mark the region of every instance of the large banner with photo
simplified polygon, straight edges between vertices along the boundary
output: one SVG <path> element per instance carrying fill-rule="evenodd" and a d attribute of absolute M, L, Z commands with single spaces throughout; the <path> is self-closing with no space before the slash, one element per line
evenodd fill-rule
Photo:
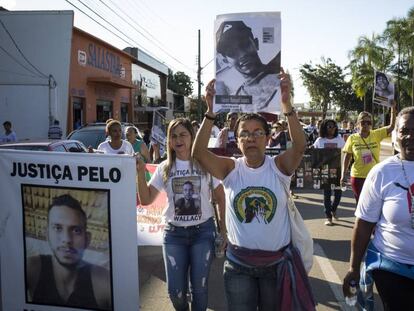
<path fill-rule="evenodd" d="M 0 241 L 2 304 L 3 310 L 13 311 L 32 310 L 40 311 L 61 310 L 137 310 L 139 303 L 138 291 L 139 289 L 137 261 L 135 171 L 135 158 L 123 155 L 109 155 L 0 150 L 0 196 L 2 200 L 0 212 L 1 236 Z"/>
<path fill-rule="evenodd" d="M 339 187 L 341 172 L 341 149 L 309 149 L 305 152 L 300 165 L 296 170 L 292 178 L 292 187 L 298 189 L 322 189 Z"/>
<path fill-rule="evenodd" d="M 292 176 L 292 181 L 291 188 L 304 189 L 324 189 L 328 187 L 330 188 L 339 186 L 341 171 L 341 149 L 317 149 L 311 148 L 306 150 L 300 165 Z M 241 157 L 241 152 L 237 147 L 225 148 L 210 148 L 211 151 L 218 155 L 236 157 Z M 275 156 L 286 150 L 278 148 L 266 148 L 266 155 Z"/>
<path fill-rule="evenodd" d="M 226 112 L 230 111 L 245 112 L 263 112 L 276 113 L 280 111 L 280 81 L 278 75 L 280 71 L 281 57 L 281 23 L 280 12 L 260 12 L 256 13 L 239 13 L 220 15 L 216 17 L 214 28 L 215 38 L 215 64 L 216 80 L 215 85 L 216 91 L 214 107 L 214 112 Z"/>

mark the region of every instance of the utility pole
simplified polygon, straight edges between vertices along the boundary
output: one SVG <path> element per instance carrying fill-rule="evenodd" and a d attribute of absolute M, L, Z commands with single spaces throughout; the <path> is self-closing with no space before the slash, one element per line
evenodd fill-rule
<path fill-rule="evenodd" d="M 200 28 L 198 31 L 198 67 L 197 74 L 198 92 L 198 118 L 200 123 L 202 119 L 201 114 L 201 104 L 202 106 L 201 97 L 201 69 L 202 71 L 201 64 L 201 53 L 200 32 Z"/>

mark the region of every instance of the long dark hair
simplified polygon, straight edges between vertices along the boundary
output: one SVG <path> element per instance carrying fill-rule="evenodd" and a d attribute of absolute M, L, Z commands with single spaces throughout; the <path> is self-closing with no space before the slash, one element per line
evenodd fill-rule
<path fill-rule="evenodd" d="M 335 127 L 334 137 L 337 137 L 338 135 L 338 128 L 337 124 L 334 120 L 330 119 L 326 119 L 324 120 L 323 120 L 320 126 L 319 132 L 319 136 L 322 138 L 326 138 L 327 136 L 327 127 L 329 123 L 332 123 Z"/>
<path fill-rule="evenodd" d="M 167 140 L 166 144 L 167 154 L 167 164 L 164 168 L 163 175 L 163 179 L 164 183 L 166 183 L 172 168 L 176 160 L 176 154 L 174 150 L 170 146 L 171 137 L 173 129 L 180 125 L 187 129 L 191 136 L 191 144 L 190 149 L 194 141 L 195 136 L 193 128 L 190 120 L 186 118 L 177 118 L 169 122 L 167 133 Z M 193 168 L 193 163 L 197 162 L 192 158 L 190 158 L 190 167 Z"/>

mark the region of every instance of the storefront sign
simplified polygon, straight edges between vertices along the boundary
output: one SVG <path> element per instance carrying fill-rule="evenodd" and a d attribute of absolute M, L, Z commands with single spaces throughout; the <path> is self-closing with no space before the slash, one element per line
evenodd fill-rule
<path fill-rule="evenodd" d="M 91 42 L 88 47 L 88 51 L 87 64 L 90 66 L 110 72 L 114 75 L 121 77 L 121 70 L 122 66 L 121 61 L 119 56 L 108 50 L 102 47 L 96 45 Z"/>

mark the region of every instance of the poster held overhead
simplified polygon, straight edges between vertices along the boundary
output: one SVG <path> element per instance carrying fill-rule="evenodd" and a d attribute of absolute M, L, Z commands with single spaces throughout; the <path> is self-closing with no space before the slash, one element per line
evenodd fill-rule
<path fill-rule="evenodd" d="M 276 113 L 280 112 L 280 80 L 278 76 L 281 62 L 281 25 L 280 12 L 261 12 L 257 13 L 241 13 L 218 15 L 215 21 L 215 41 L 216 91 L 214 109 L 216 113 L 233 111 L 238 112 L 263 112 Z"/>
<path fill-rule="evenodd" d="M 392 80 L 391 76 L 387 75 L 383 72 L 375 71 L 374 88 L 373 103 L 384 106 L 388 107 L 392 107 L 392 101 L 394 100 L 395 88 L 394 84 Z"/>

